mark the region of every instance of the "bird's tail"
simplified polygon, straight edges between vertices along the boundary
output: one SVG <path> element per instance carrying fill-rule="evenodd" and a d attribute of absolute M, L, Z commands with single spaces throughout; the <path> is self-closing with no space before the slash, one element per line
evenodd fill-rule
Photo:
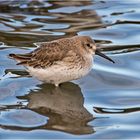
<path fill-rule="evenodd" d="M 22 65 L 27 64 L 27 63 L 30 59 L 31 58 L 31 54 L 9 54 L 9 57 L 16 60 L 18 62 L 17 65 L 21 65 L 22 63 Z"/>

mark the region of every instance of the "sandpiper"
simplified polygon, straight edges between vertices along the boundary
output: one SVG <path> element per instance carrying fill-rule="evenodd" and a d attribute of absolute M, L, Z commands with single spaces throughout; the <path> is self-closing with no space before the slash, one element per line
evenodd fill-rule
<path fill-rule="evenodd" d="M 25 54 L 9 54 L 10 57 L 14 59 L 18 62 L 17 65 L 22 65 L 26 67 L 31 76 L 33 76 L 39 80 L 48 83 L 55 84 L 55 86 L 59 86 L 61 83 L 73 80 L 78 79 L 88 74 L 92 68 L 94 55 L 96 54 L 107 59 L 112 62 L 115 63 L 112 59 L 107 56 L 99 51 L 96 47 L 94 40 L 87 36 L 75 36 L 73 37 L 60 39 L 48 42 L 42 42 L 34 43 L 37 47 L 35 50 Z"/>

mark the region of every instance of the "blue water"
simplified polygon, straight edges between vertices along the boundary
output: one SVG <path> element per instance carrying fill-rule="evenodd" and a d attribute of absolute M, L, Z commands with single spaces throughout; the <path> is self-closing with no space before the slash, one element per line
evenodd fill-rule
<path fill-rule="evenodd" d="M 31 0 L 19 1 L 16 0 L 10 1 L 1 0 L 0 5 L 0 78 L 0 139 L 14 139 L 18 138 L 25 139 L 30 139 L 69 138 L 77 138 L 116 139 L 139 139 L 140 137 L 140 92 L 140 38 L 140 0 L 119 0 L 115 1 L 107 0 L 99 1 L 95 0 L 81 1 L 51 1 L 39 0 L 35 1 Z M 112 58 L 117 63 L 113 64 L 100 57 L 96 56 L 94 62 L 92 71 L 85 77 L 79 80 L 74 81 L 62 84 L 61 87 L 56 89 L 53 85 L 45 84 L 28 75 L 23 66 L 17 66 L 15 61 L 8 57 L 8 53 L 23 53 L 31 51 L 36 47 L 32 44 L 35 42 L 49 41 L 65 37 L 70 37 L 76 35 L 87 35 L 93 38 L 98 46 L 102 48 L 103 52 Z"/>

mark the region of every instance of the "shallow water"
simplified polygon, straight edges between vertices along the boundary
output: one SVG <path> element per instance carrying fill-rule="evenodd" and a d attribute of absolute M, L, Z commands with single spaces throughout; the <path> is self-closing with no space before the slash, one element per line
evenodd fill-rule
<path fill-rule="evenodd" d="M 140 59 L 140 24 L 140 0 L 123 0 L 113 1 L 109 0 L 97 1 L 74 1 L 50 1 L 50 2 L 41 0 L 39 1 L 28 0 L 22 1 L 9 1 L 1 0 L 0 5 L 0 56 L 1 60 L 0 65 L 0 135 L 1 139 L 12 138 L 71 138 L 122 139 L 132 138 L 130 139 L 140 138 L 140 71 L 140 67 L 139 63 Z M 85 77 L 79 80 L 62 84 L 60 88 L 56 89 L 53 85 L 45 84 L 29 76 L 24 67 L 20 66 L 17 66 L 15 61 L 8 58 L 8 53 L 21 53 L 28 52 L 36 47 L 32 43 L 36 42 L 49 41 L 60 38 L 78 35 L 87 35 L 92 37 L 98 45 L 102 47 L 104 52 L 110 56 L 116 63 L 113 64 L 97 56 L 96 56 L 92 71 Z"/>

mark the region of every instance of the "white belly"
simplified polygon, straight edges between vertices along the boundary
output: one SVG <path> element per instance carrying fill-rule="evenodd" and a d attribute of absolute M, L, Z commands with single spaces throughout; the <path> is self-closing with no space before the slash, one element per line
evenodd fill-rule
<path fill-rule="evenodd" d="M 61 83 L 73 80 L 78 79 L 86 75 L 87 74 L 88 74 L 92 67 L 92 59 L 89 64 L 88 62 L 88 65 L 86 65 L 81 68 L 77 66 L 72 67 L 74 68 L 69 68 L 68 66 L 64 65 L 54 65 L 49 67 L 45 69 L 39 68 L 27 67 L 28 70 L 30 74 L 39 80 L 47 83 L 51 83 L 56 85 L 57 86 Z"/>

